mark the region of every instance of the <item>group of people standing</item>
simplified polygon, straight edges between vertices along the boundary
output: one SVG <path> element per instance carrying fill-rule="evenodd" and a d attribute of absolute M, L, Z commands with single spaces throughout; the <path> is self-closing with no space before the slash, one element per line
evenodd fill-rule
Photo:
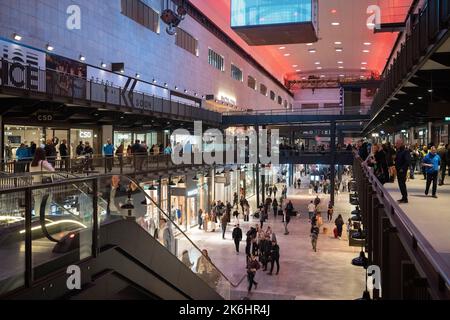
<path fill-rule="evenodd" d="M 358 145 L 358 152 L 360 157 L 366 162 L 368 166 L 373 167 L 374 173 L 379 181 L 383 184 L 393 182 L 397 179 L 402 198 L 397 201 L 401 203 L 408 203 L 408 193 L 406 183 L 408 179 L 415 179 L 415 173 L 418 171 L 422 173 L 426 181 L 425 190 L 425 195 L 429 194 L 430 188 L 432 184 L 431 194 L 433 198 L 437 198 L 437 186 L 444 184 L 445 177 L 450 156 L 450 147 L 441 143 L 438 147 L 431 143 L 427 146 L 420 147 L 417 145 L 407 147 L 402 139 L 398 139 L 395 144 L 395 148 L 392 147 L 389 142 L 382 144 L 372 144 L 370 154 L 367 143 L 361 141 Z"/>

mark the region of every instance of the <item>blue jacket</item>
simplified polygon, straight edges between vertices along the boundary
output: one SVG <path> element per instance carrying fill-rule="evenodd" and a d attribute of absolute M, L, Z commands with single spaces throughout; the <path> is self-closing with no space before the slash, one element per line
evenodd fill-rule
<path fill-rule="evenodd" d="M 434 155 L 430 152 L 424 157 L 423 162 L 423 163 L 430 164 L 434 165 L 431 167 L 425 167 L 426 173 L 434 173 L 439 171 L 439 167 L 440 163 L 441 160 L 439 155 L 437 154 Z"/>
<path fill-rule="evenodd" d="M 103 152 L 105 154 L 103 155 L 110 156 L 114 155 L 114 148 L 113 144 L 105 144 L 103 148 Z"/>
<path fill-rule="evenodd" d="M 16 151 L 16 156 L 18 160 L 25 160 L 30 159 L 30 153 L 28 148 L 24 147 L 23 148 L 19 147 Z"/>

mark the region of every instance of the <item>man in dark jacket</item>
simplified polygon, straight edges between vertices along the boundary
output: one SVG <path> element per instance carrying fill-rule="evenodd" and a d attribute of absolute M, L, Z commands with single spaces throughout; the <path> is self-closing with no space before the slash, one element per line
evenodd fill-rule
<path fill-rule="evenodd" d="M 44 148 L 47 160 L 54 168 L 55 166 L 55 164 L 57 153 L 54 142 L 50 139 L 48 139 Z"/>
<path fill-rule="evenodd" d="M 400 139 L 396 141 L 396 146 L 397 150 L 395 163 L 397 174 L 398 183 L 402 196 L 402 198 L 397 202 L 402 203 L 408 203 L 408 196 L 406 184 L 407 174 L 408 169 L 411 163 L 411 156 L 409 150 L 405 148 L 404 141 Z"/>
<path fill-rule="evenodd" d="M 236 250 L 236 253 L 239 254 L 239 248 L 240 242 L 242 239 L 242 231 L 238 223 L 235 228 L 234 228 L 232 233 L 232 237 L 234 241 Z"/>
<path fill-rule="evenodd" d="M 226 213 L 222 216 L 221 220 L 222 234 L 222 239 L 225 239 L 225 234 L 227 226 L 229 220 L 228 215 L 228 213 Z"/>
<path fill-rule="evenodd" d="M 63 167 L 67 169 L 68 167 L 68 158 L 69 154 L 68 153 L 67 142 L 64 138 L 61 143 L 59 147 L 59 151 L 61 159 L 60 168 L 61 169 L 63 169 Z"/>
<path fill-rule="evenodd" d="M 271 266 L 270 271 L 268 274 L 268 275 L 272 275 L 272 274 L 275 262 L 277 266 L 277 270 L 276 275 L 278 275 L 280 267 L 279 266 L 279 261 L 280 255 L 279 250 L 280 252 L 279 246 L 276 241 L 272 241 L 272 244 L 270 252 L 270 258 Z"/>
<path fill-rule="evenodd" d="M 252 255 L 248 264 L 247 273 L 248 287 L 248 291 L 250 294 L 253 285 L 255 285 L 255 289 L 256 289 L 258 284 L 254 279 L 255 276 L 257 271 L 260 267 L 260 265 L 258 261 L 256 260 L 256 256 L 254 255 Z"/>
<path fill-rule="evenodd" d="M 444 183 L 446 172 L 447 164 L 449 160 L 447 158 L 448 149 L 448 145 L 446 146 L 445 147 L 442 143 L 438 148 L 437 152 L 440 158 L 440 168 L 441 170 L 440 175 L 439 186 L 445 185 L 444 184 Z"/>

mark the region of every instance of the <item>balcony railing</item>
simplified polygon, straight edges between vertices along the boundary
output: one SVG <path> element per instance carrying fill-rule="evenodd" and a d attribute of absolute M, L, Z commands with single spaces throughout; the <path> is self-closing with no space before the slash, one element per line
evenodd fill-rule
<path fill-rule="evenodd" d="M 449 28 L 450 16 L 450 5 L 448 0 L 427 0 L 424 8 L 420 13 L 416 22 L 412 27 L 410 34 L 406 36 L 405 43 L 401 47 L 393 61 L 389 69 L 385 72 L 384 76 L 385 80 L 380 87 L 374 99 L 372 106 L 372 116 L 380 111 L 394 92 L 412 70 L 414 66 L 418 64 L 421 59 L 428 51 L 430 46 L 436 43 L 438 37 L 442 30 Z"/>
<path fill-rule="evenodd" d="M 9 90 L 13 93 L 28 95 L 33 94 L 38 98 L 54 99 L 66 101 L 82 105 L 91 105 L 95 104 L 114 107 L 129 108 L 133 111 L 140 112 L 144 111 L 167 116 L 189 120 L 201 120 L 206 122 L 217 123 L 221 123 L 221 114 L 216 112 L 191 105 L 152 95 L 133 90 L 127 90 L 123 88 L 109 85 L 52 70 L 40 70 L 35 67 L 2 59 L 0 67 L 0 90 Z"/>

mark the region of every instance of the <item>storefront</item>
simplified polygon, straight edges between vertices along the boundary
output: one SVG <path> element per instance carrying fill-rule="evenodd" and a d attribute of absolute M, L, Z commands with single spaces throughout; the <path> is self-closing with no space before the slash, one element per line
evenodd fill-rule
<path fill-rule="evenodd" d="M 53 127 L 33 126 L 11 125 L 5 124 L 4 139 L 5 143 L 4 150 L 4 158 L 7 160 L 14 160 L 17 148 L 23 143 L 28 147 L 34 142 L 38 147 L 46 143 L 49 139 L 56 143 L 56 148 L 59 156 L 59 146 L 63 139 L 67 141 L 69 149 L 69 154 L 74 157 L 76 148 L 80 142 L 84 143 L 88 142 L 92 146 L 96 153 L 98 153 L 100 148 L 99 132 L 97 128 L 63 128 Z"/>
<path fill-rule="evenodd" d="M 232 203 L 233 199 L 232 187 L 231 182 L 231 177 L 230 172 L 224 172 L 224 173 L 216 175 L 214 180 L 215 186 L 215 201 L 221 200 L 225 205 L 228 200 L 231 204 Z"/>
<path fill-rule="evenodd" d="M 147 143 L 148 148 L 155 144 L 160 144 L 164 142 L 158 140 L 158 132 L 140 132 L 118 131 L 114 131 L 114 145 L 116 149 L 120 146 L 122 142 L 126 151 L 127 147 L 133 145 L 136 140 Z"/>

